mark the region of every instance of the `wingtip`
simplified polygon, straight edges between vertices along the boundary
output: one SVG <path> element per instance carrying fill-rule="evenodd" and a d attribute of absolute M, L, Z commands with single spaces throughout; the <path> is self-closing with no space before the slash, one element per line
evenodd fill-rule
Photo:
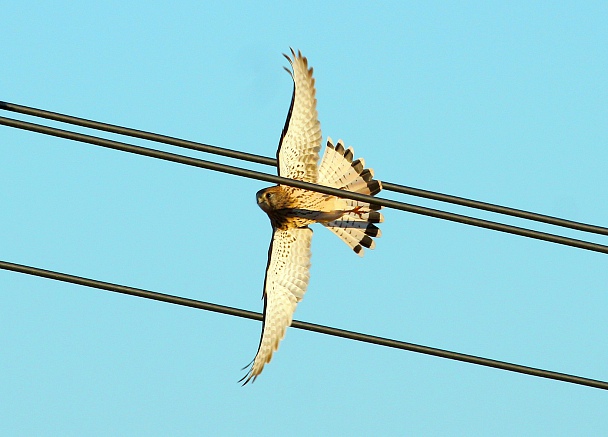
<path fill-rule="evenodd" d="M 283 53 L 283 55 L 289 62 L 293 69 L 294 62 L 298 60 L 302 62 L 310 77 L 312 77 L 314 73 L 313 67 L 309 67 L 308 60 L 305 56 L 304 57 L 299 49 L 296 54 L 296 51 L 291 47 L 289 47 L 292 57 L 287 54 Z M 314 85 L 314 77 L 313 80 L 313 87 Z"/>
<path fill-rule="evenodd" d="M 242 368 L 241 371 L 245 370 L 249 368 L 249 369 L 245 375 L 240 379 L 239 379 L 237 383 L 242 383 L 241 386 L 246 386 L 249 382 L 253 383 L 259 374 L 259 373 L 254 375 L 252 366 L 255 360 L 255 357 L 251 362 Z"/>
<path fill-rule="evenodd" d="M 243 387 L 249 383 L 251 382 L 253 384 L 258 375 L 254 376 L 250 373 L 247 374 L 236 383 L 239 383 Z"/>

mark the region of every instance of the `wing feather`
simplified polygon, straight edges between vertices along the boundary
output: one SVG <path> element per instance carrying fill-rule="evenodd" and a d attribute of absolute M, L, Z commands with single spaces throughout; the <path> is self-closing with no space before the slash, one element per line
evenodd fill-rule
<path fill-rule="evenodd" d="M 315 86 L 315 81 L 313 77 L 313 69 L 308 67 L 307 59 L 298 52 L 297 54 L 292 50 L 293 59 L 285 55 L 292 67 L 291 75 L 294 82 L 294 88 L 290 108 L 277 150 L 278 172 L 279 176 L 310 182 L 317 182 L 317 165 L 322 138 L 320 124 L 316 107 Z"/>
<path fill-rule="evenodd" d="M 310 247 L 313 231 L 307 227 L 284 230 L 275 229 L 270 248 L 264 288 L 264 315 L 261 338 L 258 351 L 247 374 L 241 381 L 245 384 L 253 382 L 262 371 L 263 367 L 270 361 L 291 322 L 297 304 L 303 297 L 309 282 L 309 273 L 311 253 Z"/>

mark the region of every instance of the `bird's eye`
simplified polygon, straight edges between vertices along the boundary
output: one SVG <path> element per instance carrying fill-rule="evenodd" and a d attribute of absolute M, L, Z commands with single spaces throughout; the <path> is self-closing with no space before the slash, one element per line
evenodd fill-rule
<path fill-rule="evenodd" d="M 271 193 L 270 192 L 266 192 L 265 194 L 265 198 L 268 200 L 270 200 L 271 196 Z"/>

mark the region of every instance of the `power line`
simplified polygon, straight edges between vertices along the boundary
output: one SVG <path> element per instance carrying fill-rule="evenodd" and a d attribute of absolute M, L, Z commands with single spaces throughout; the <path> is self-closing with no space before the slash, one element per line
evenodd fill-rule
<path fill-rule="evenodd" d="M 181 139 L 149 132 L 90 120 L 35 108 L 0 101 L 0 109 L 61 122 L 118 134 L 158 142 L 189 149 L 228 157 L 266 165 L 276 166 L 276 159 Z M 597 234 L 608 235 L 608 228 L 574 221 L 479 201 L 383 181 L 383 189 L 409 195 L 435 200 L 512 216 Z"/>
<path fill-rule="evenodd" d="M 0 117 L 0 124 L 59 137 L 194 166 L 251 178 L 318 191 L 416 213 L 505 232 L 601 252 L 608 253 L 608 246 L 606 246 L 515 227 L 389 200 L 367 196 L 294 180 L 201 160 L 86 135 Z M 304 322 L 294 321 L 292 327 L 331 335 L 475 364 L 593 387 L 604 389 L 608 389 L 608 382 L 601 381 L 448 351 Z M 95 288 L 196 308 L 257 320 L 263 320 L 261 314 L 239 309 L 94 280 L 0 261 L 0 268 Z M 116 127 L 126 132 L 112 131 L 116 133 L 162 142 L 192 149 L 272 165 L 276 164 L 274 159 L 248 154 L 140 131 L 141 135 L 132 135 L 133 129 Z M 385 187 L 394 191 L 461 204 L 468 202 L 475 204 L 483 203 L 452 196 L 420 190 L 384 182 Z M 597 229 L 588 232 L 607 233 L 604 228 L 548 217 L 555 220 Z M 0 109 L 13 110 L 12 106 L 19 106 L 0 102 Z M 588 230 L 558 223 L 551 223 L 582 230 Z M 462 200 L 456 203 L 451 200 L 439 199 L 439 197 Z M 55 120 L 62 121 L 59 117 L 75 118 L 58 114 Z M 94 127 L 78 123 L 72 123 L 87 127 Z M 165 138 L 172 141 L 162 141 L 158 138 Z M 530 218 L 522 215 L 510 214 L 525 218 Z M 99 122 L 83 120 L 95 124 Z M 497 205 L 486 204 L 493 208 Z M 523 211 L 522 213 L 537 215 Z"/>
<path fill-rule="evenodd" d="M 290 326 L 296 328 L 382 346 L 405 350 L 488 367 L 581 385 L 608 390 L 608 382 L 536 368 L 430 347 L 331 327 L 294 320 Z M 96 280 L 4 261 L 0 261 L 0 269 L 16 272 L 108 291 L 209 311 L 261 321 L 263 318 L 262 314 L 241 309 L 136 288 Z"/>
<path fill-rule="evenodd" d="M 423 215 L 493 230 L 579 248 L 602 253 L 608 253 L 608 246 L 514 226 L 419 206 L 382 198 L 374 197 L 353 192 L 324 186 L 241 168 L 157 150 L 59 129 L 4 117 L 0 117 L 0 125 L 4 125 L 62 138 L 169 161 L 230 174 L 264 181 L 272 183 L 281 184 L 369 203 Z"/>

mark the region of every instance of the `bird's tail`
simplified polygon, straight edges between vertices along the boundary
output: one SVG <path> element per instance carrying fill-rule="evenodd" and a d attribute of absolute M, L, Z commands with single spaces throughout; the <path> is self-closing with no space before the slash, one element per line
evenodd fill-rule
<path fill-rule="evenodd" d="M 328 138 L 326 150 L 319 167 L 317 180 L 319 184 L 373 196 L 380 192 L 382 188 L 381 182 L 373 179 L 373 171 L 365 168 L 364 159 L 353 160 L 354 156 L 352 148 L 345 149 L 344 144 L 341 139 L 334 147 L 332 140 Z M 348 199 L 343 199 L 346 205 L 345 212 L 339 219 L 322 223 L 329 229 L 341 238 L 358 255 L 363 256 L 363 247 L 373 249 L 375 245 L 373 237 L 381 237 L 380 229 L 374 224 L 383 222 L 383 216 L 379 211 L 382 206 Z"/>

